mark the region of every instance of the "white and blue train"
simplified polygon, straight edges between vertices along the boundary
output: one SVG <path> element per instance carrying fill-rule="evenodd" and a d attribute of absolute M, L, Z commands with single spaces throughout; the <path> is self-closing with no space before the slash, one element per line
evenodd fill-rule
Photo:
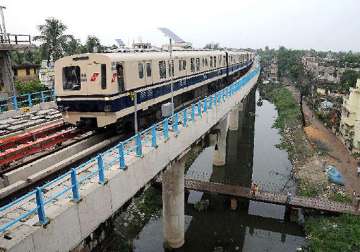
<path fill-rule="evenodd" d="M 139 114 L 140 126 L 149 118 L 155 120 L 161 117 L 161 105 L 171 99 L 171 82 L 173 86 L 174 107 L 178 109 L 190 103 L 213 93 L 229 84 L 246 73 L 252 65 L 254 58 L 254 53 L 246 51 L 197 51 L 173 51 L 171 59 L 168 52 L 95 53 L 67 56 L 55 62 L 55 84 L 56 100 L 66 122 L 79 126 L 102 128 L 111 125 L 126 125 L 134 120 L 135 105 Z"/>

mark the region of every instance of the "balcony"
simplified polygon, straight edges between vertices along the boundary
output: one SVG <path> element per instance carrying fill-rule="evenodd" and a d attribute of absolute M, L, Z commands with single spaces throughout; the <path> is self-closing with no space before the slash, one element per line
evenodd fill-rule
<path fill-rule="evenodd" d="M 34 46 L 31 43 L 31 37 L 30 35 L 18 34 L 0 33 L 0 52 L 1 50 L 5 51 L 12 50 L 24 49 L 29 48 Z"/>

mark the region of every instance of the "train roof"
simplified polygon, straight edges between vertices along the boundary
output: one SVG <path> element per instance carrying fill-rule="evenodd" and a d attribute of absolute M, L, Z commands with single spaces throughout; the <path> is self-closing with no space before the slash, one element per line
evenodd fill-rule
<path fill-rule="evenodd" d="M 169 58 L 169 51 L 163 51 L 161 52 L 129 52 L 107 53 L 90 53 L 68 56 L 62 58 L 74 58 L 78 57 L 80 58 L 86 56 L 95 55 L 99 55 L 110 58 L 113 61 L 133 61 L 148 60 L 165 59 Z M 173 58 L 190 57 L 197 57 L 213 55 L 223 55 L 226 51 L 214 50 L 202 50 L 197 51 L 193 50 L 194 51 L 173 51 Z M 227 51 L 234 54 L 244 54 L 249 52 L 243 51 Z"/>

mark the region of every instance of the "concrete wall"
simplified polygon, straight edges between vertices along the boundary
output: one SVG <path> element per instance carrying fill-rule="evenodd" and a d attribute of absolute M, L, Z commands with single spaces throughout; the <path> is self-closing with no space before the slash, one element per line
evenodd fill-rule
<path fill-rule="evenodd" d="M 103 185 L 98 184 L 96 177 L 91 182 L 81 186 L 80 192 L 82 199 L 79 203 L 72 202 L 67 198 L 62 198 L 51 205 L 45 208 L 46 214 L 50 220 L 50 223 L 44 227 L 33 225 L 37 223 L 37 216 L 18 224 L 7 233 L 11 240 L 0 237 L 0 250 L 11 251 L 36 251 L 40 252 L 57 251 L 68 251 L 75 248 L 79 244 L 97 228 L 100 224 L 104 222 L 110 217 L 126 202 L 135 195 L 138 190 L 144 186 L 173 160 L 182 153 L 198 139 L 205 134 L 238 103 L 246 96 L 255 85 L 257 80 L 257 75 L 238 93 L 203 115 L 202 119 L 198 119 L 193 123 L 189 123 L 188 128 L 180 128 L 180 133 L 176 138 L 171 131 L 170 138 L 166 143 L 160 142 L 158 148 L 144 147 L 144 156 L 141 158 L 131 157 L 127 157 L 128 170 L 119 170 L 118 166 L 113 167 L 106 173 L 107 183 Z"/>

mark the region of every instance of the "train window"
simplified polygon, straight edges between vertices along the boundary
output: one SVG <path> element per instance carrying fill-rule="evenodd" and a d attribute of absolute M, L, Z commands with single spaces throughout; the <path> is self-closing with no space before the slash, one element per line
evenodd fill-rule
<path fill-rule="evenodd" d="M 179 66 L 178 70 L 179 68 L 179 71 L 182 71 L 182 64 L 183 60 L 179 60 L 178 62 Z"/>
<path fill-rule="evenodd" d="M 146 63 L 146 69 L 147 77 L 151 77 L 152 71 L 151 67 L 151 63 Z"/>
<path fill-rule="evenodd" d="M 200 58 L 196 58 L 196 71 L 200 71 Z"/>
<path fill-rule="evenodd" d="M 204 69 L 205 65 L 205 58 L 202 58 L 202 66 Z"/>
<path fill-rule="evenodd" d="M 143 64 L 142 63 L 138 63 L 138 73 L 139 79 L 142 79 L 144 77 L 144 73 Z"/>
<path fill-rule="evenodd" d="M 117 64 L 116 67 L 117 74 L 117 78 L 118 84 L 119 92 L 123 92 L 124 90 L 124 81 L 123 68 L 122 64 Z"/>
<path fill-rule="evenodd" d="M 191 72 L 195 72 L 195 59 L 193 58 L 192 57 L 190 61 L 191 65 Z"/>
<path fill-rule="evenodd" d="M 106 64 L 101 64 L 101 87 L 102 89 L 106 89 L 107 79 L 106 68 Z"/>
<path fill-rule="evenodd" d="M 182 63 L 183 69 L 184 70 L 186 70 L 186 60 L 183 60 L 183 65 Z"/>
<path fill-rule="evenodd" d="M 223 57 L 219 56 L 219 66 L 221 66 L 222 62 L 222 58 Z"/>
<path fill-rule="evenodd" d="M 165 61 L 159 61 L 159 71 L 160 79 L 162 79 L 166 78 L 166 65 Z"/>
<path fill-rule="evenodd" d="M 216 57 L 214 55 L 214 67 L 216 67 Z"/>
<path fill-rule="evenodd" d="M 168 61 L 168 69 L 169 77 L 172 76 L 174 76 L 174 61 L 172 60 L 170 61 Z"/>
<path fill-rule="evenodd" d="M 209 59 L 205 58 L 205 66 L 208 67 L 208 60 Z"/>
<path fill-rule="evenodd" d="M 210 58 L 210 67 L 213 67 L 213 59 L 211 55 Z"/>
<path fill-rule="evenodd" d="M 80 71 L 80 67 L 78 66 L 71 66 L 67 67 L 64 67 L 63 70 L 63 89 L 66 90 L 80 90 L 81 86 Z"/>

